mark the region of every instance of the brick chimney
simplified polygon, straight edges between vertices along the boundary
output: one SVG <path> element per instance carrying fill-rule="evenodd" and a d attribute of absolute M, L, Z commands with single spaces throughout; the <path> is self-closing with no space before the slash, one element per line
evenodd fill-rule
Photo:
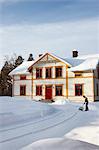
<path fill-rule="evenodd" d="M 72 57 L 75 58 L 73 57 L 78 57 L 78 52 L 75 48 L 72 52 Z"/>

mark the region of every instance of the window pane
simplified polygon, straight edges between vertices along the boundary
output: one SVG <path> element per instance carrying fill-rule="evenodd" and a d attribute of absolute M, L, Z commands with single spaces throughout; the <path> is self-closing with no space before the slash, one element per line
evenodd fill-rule
<path fill-rule="evenodd" d="M 40 68 L 36 69 L 36 78 L 42 78 L 42 69 L 41 68 L 39 69 Z"/>
<path fill-rule="evenodd" d="M 56 86 L 56 96 L 62 96 L 62 86 Z"/>
<path fill-rule="evenodd" d="M 97 76 L 99 80 L 99 65 L 97 68 Z"/>
<path fill-rule="evenodd" d="M 56 77 L 62 77 L 62 67 L 58 68 L 56 68 Z"/>
<path fill-rule="evenodd" d="M 97 94 L 95 95 L 99 96 L 99 90 L 98 83 L 96 84 L 96 88 Z"/>
<path fill-rule="evenodd" d="M 39 76 L 39 71 L 40 70 L 36 69 L 36 78 L 40 77 Z"/>
<path fill-rule="evenodd" d="M 36 95 L 41 96 L 42 94 L 42 86 L 36 86 Z"/>
<path fill-rule="evenodd" d="M 22 75 L 21 77 L 20 75 L 20 80 L 26 80 L 26 75 Z"/>
<path fill-rule="evenodd" d="M 46 78 L 51 78 L 51 68 L 46 68 Z"/>
<path fill-rule="evenodd" d="M 40 86 L 40 95 L 42 95 L 42 86 Z"/>
<path fill-rule="evenodd" d="M 82 94 L 82 84 L 76 84 L 75 87 L 75 95 L 77 96 L 81 96 Z"/>
<path fill-rule="evenodd" d="M 39 87 L 36 87 L 36 95 L 39 95 Z"/>
<path fill-rule="evenodd" d="M 20 95 L 26 95 L 26 86 L 22 85 L 24 86 L 20 86 Z"/>
<path fill-rule="evenodd" d="M 42 69 L 39 69 L 39 76 L 41 79 L 42 75 Z"/>

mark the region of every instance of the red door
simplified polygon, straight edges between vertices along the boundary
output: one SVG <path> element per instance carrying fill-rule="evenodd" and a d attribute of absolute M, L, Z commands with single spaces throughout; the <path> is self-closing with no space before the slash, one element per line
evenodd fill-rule
<path fill-rule="evenodd" d="M 45 95 L 45 99 L 52 99 L 52 86 L 46 86 Z"/>

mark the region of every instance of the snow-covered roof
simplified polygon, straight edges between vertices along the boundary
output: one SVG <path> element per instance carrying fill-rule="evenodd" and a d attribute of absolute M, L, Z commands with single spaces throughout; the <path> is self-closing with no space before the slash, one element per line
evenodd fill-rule
<path fill-rule="evenodd" d="M 96 65 L 97 66 L 99 62 L 99 58 L 89 58 L 85 60 L 80 64 L 76 66 L 69 69 L 67 70 L 72 71 L 83 71 L 92 70 L 96 69 Z"/>
<path fill-rule="evenodd" d="M 67 64 L 72 68 L 67 69 L 70 71 L 83 71 L 90 70 L 94 70 L 99 62 L 99 54 L 85 55 L 74 58 L 62 58 L 58 56 L 57 56 L 54 54 L 46 53 L 44 54 L 40 57 L 38 58 L 34 61 L 25 61 L 11 72 L 10 73 L 9 75 L 25 74 L 29 74 L 29 71 L 33 65 L 43 58 L 46 54 L 48 54 L 52 55 L 52 56 L 66 64 Z"/>
<path fill-rule="evenodd" d="M 69 64 L 67 65 L 71 66 L 71 62 L 70 64 L 67 60 L 56 55 L 51 53 L 52 56 L 66 64 Z"/>
<path fill-rule="evenodd" d="M 28 68 L 35 62 L 33 61 L 24 61 L 24 62 L 12 71 L 8 74 L 11 75 L 23 74 L 29 74 Z"/>
<path fill-rule="evenodd" d="M 85 60 L 81 59 L 71 58 L 64 58 L 64 60 L 70 64 L 71 64 L 72 67 L 76 66 L 80 64 Z"/>
<path fill-rule="evenodd" d="M 95 58 L 99 58 L 99 54 L 90 54 L 86 55 L 81 55 L 76 58 L 77 59 L 82 59 Z"/>
<path fill-rule="evenodd" d="M 35 64 L 45 56 L 48 54 L 57 59 L 64 63 L 69 65 L 70 66 L 72 65 L 69 63 L 64 59 L 54 54 L 50 53 L 49 54 L 48 52 L 44 54 L 38 58 L 36 60 L 28 69 L 30 70 L 33 65 Z"/>
<path fill-rule="evenodd" d="M 9 75 L 16 75 L 27 74 L 31 73 L 29 71 L 29 67 L 30 69 L 33 65 L 34 64 L 45 55 L 45 54 L 41 56 L 36 59 L 37 60 L 31 61 L 25 61 L 20 65 L 9 73 Z"/>
<path fill-rule="evenodd" d="M 33 65 L 41 59 L 47 54 L 49 54 L 57 59 L 58 59 L 64 63 L 69 65 L 71 68 L 70 67 L 69 71 L 81 71 L 90 70 L 94 70 L 99 62 L 99 54 L 97 54 L 85 55 L 74 58 L 70 58 L 66 57 L 68 58 L 63 58 L 51 53 L 52 54 L 48 53 L 43 54 L 40 58 L 39 58 L 31 65 Z M 31 68 L 31 67 L 32 66 L 28 67 Z"/>

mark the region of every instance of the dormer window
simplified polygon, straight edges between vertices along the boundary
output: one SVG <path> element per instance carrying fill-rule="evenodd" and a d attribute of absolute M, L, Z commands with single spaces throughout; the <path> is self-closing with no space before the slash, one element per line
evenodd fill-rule
<path fill-rule="evenodd" d="M 21 75 L 20 78 L 20 80 L 26 80 L 26 75 Z"/>

